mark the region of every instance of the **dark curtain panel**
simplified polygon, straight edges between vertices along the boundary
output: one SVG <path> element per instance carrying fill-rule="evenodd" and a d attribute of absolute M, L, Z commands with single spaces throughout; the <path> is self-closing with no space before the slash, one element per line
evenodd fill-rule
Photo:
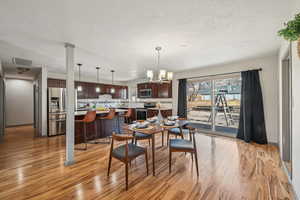
<path fill-rule="evenodd" d="M 250 142 L 252 141 L 261 144 L 267 144 L 267 139 L 265 125 L 264 111 L 262 94 L 259 76 L 259 70 L 252 70 L 250 71 L 245 71 L 241 73 L 242 75 L 241 101 L 239 127 L 238 131 L 237 138 L 244 140 L 246 142 Z"/>
<path fill-rule="evenodd" d="M 187 116 L 187 96 L 186 92 L 187 88 L 187 80 L 185 79 L 181 79 L 179 80 L 178 91 L 178 116 L 184 118 L 188 117 Z"/>

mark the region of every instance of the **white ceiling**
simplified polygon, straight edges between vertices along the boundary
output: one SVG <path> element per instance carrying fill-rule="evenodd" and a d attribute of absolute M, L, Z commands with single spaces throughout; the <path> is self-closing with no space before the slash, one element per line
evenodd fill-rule
<path fill-rule="evenodd" d="M 13 57 L 19 57 L 33 60 L 34 65 L 46 65 L 50 72 L 56 72 L 61 73 L 65 71 L 65 58 L 63 42 L 69 42 L 76 45 L 76 62 L 84 63 L 83 74 L 92 76 L 96 74 L 95 65 L 103 66 L 102 78 L 110 79 L 110 69 L 116 69 L 115 77 L 119 82 L 143 77 L 146 69 L 154 67 L 156 62 L 155 46 L 159 45 L 163 46 L 161 65 L 168 70 L 177 71 L 238 60 L 276 52 L 280 44 L 280 40 L 275 33 L 281 27 L 283 22 L 289 14 L 290 6 L 290 0 L 187 0 L 112 0 L 108 1 L 100 0 L 78 1 L 72 0 L 28 0 L 24 1 L 14 0 L 0 0 L 0 59 L 7 62 Z"/>

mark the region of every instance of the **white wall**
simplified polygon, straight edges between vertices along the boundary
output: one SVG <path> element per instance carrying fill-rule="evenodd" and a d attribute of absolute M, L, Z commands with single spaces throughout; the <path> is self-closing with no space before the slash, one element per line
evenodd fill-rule
<path fill-rule="evenodd" d="M 293 41 L 292 48 L 292 85 L 293 101 L 292 116 L 293 120 L 292 124 L 292 167 L 293 175 L 292 182 L 294 186 L 294 188 L 297 193 L 298 197 L 300 196 L 300 133 L 300 80 L 300 58 L 298 57 L 297 50 L 297 43 Z"/>
<path fill-rule="evenodd" d="M 293 42 L 291 47 L 292 61 L 292 102 L 293 100 L 292 107 L 292 183 L 295 191 L 298 197 L 300 197 L 300 137 L 299 133 L 300 129 L 300 93 L 299 95 L 300 87 L 300 78 L 299 80 L 300 72 L 300 59 L 297 54 L 297 42 Z M 282 111 L 282 105 L 281 107 L 282 97 L 281 99 L 282 94 L 281 81 L 282 83 L 281 61 L 286 54 L 289 48 L 289 42 L 283 40 L 280 50 L 278 62 L 279 64 L 279 122 L 279 126 L 280 152 L 282 157 L 282 143 L 281 139 L 282 135 L 282 119 L 281 115 Z M 300 12 L 300 0 L 294 0 L 291 8 L 291 15 L 285 20 L 287 21 L 293 18 L 295 14 Z"/>
<path fill-rule="evenodd" d="M 278 129 L 278 123 L 279 119 L 278 112 L 278 106 L 279 102 L 278 97 L 278 55 L 271 55 L 258 58 L 248 59 L 247 60 L 213 66 L 205 67 L 187 71 L 175 73 L 173 83 L 173 113 L 177 113 L 178 83 L 177 79 L 193 77 L 211 75 L 225 73 L 254 69 L 262 68 L 260 75 L 263 97 L 265 116 L 267 136 L 270 143 L 278 143 L 279 134 Z"/>
<path fill-rule="evenodd" d="M 27 124 L 33 124 L 33 82 L 28 80 L 8 79 L 6 79 L 6 126 L 11 126 Z"/>
<path fill-rule="evenodd" d="M 42 67 L 42 69 L 36 80 L 38 84 L 39 94 L 39 114 L 38 118 L 39 122 L 39 128 L 38 126 L 40 136 L 46 136 L 47 134 L 47 113 L 48 115 L 47 108 L 47 82 L 48 72 L 46 67 Z"/>

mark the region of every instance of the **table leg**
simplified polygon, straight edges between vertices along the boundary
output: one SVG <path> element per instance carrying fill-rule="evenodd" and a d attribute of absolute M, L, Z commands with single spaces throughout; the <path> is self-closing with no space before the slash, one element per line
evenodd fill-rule
<path fill-rule="evenodd" d="M 152 134 L 152 157 L 153 171 L 153 176 L 155 176 L 155 134 Z"/>
<path fill-rule="evenodd" d="M 164 145 L 164 134 L 165 130 L 163 130 L 162 133 L 162 148 Z"/>

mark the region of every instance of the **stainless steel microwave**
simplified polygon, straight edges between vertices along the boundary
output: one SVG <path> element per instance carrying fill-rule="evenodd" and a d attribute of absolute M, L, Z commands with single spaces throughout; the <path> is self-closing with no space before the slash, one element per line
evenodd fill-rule
<path fill-rule="evenodd" d="M 150 88 L 146 89 L 140 89 L 139 92 L 139 97 L 142 98 L 151 98 L 152 96 L 152 89 Z"/>

